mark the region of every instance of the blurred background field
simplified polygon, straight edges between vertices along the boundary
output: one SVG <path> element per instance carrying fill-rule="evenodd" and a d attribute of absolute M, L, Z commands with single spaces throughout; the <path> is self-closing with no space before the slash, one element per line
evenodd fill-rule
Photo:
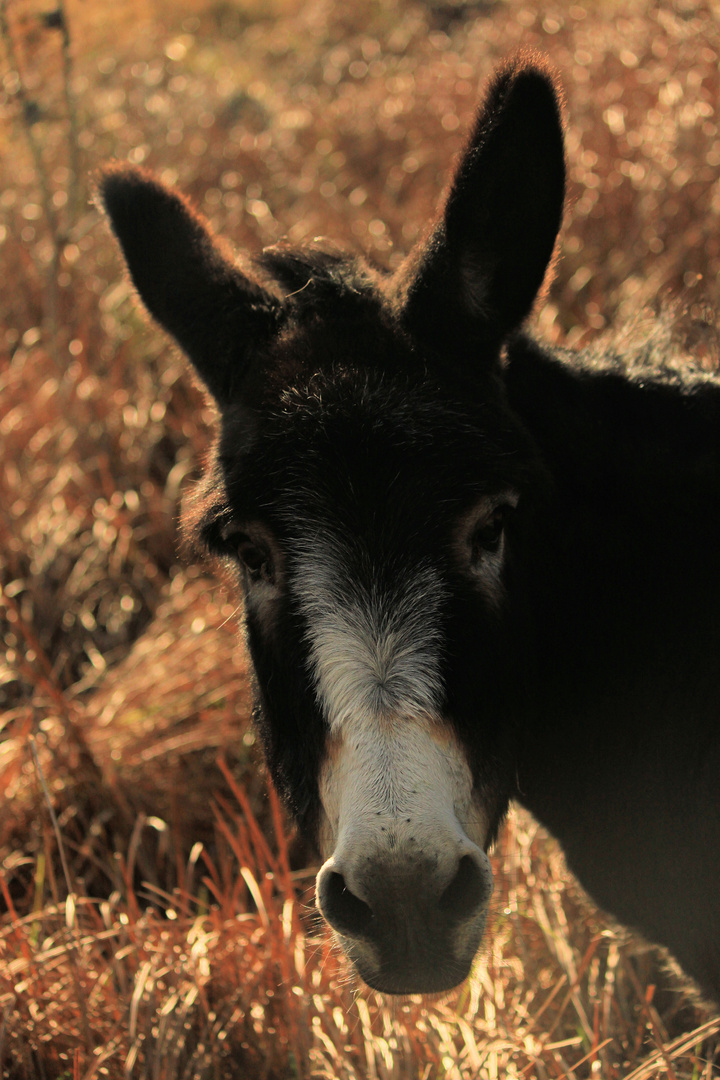
<path fill-rule="evenodd" d="M 543 49 L 559 70 L 566 91 L 570 188 L 561 262 L 538 328 L 552 342 L 577 344 L 677 297 L 683 309 L 681 344 L 711 369 L 717 364 L 707 307 L 717 306 L 720 250 L 719 2 L 602 0 L 536 5 L 525 0 L 174 0 L 0 0 L 0 633 L 0 1075 L 15 1080 L 118 1078 L 350 1078 L 426 1080 L 510 1077 L 698 1080 L 720 1074 L 720 1020 L 689 998 L 655 951 L 619 932 L 581 896 L 552 841 L 524 814 L 513 815 L 497 848 L 493 925 L 469 983 L 437 1001 L 384 999 L 355 983 L 312 913 L 313 856 L 290 837 L 253 745 L 247 668 L 236 630 L 236 601 L 205 567 L 191 566 L 178 550 L 177 510 L 199 472 L 213 417 L 172 346 L 139 315 L 108 234 L 90 200 L 92 171 L 111 158 L 144 164 L 188 193 L 218 230 L 252 252 L 286 234 L 296 240 L 322 233 L 364 250 L 379 264 L 393 268 L 428 221 L 487 75 L 498 61 L 522 45 Z"/>

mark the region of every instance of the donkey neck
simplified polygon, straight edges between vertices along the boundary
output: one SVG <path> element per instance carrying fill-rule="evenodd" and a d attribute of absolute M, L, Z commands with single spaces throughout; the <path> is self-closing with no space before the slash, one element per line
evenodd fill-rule
<path fill-rule="evenodd" d="M 522 551 L 523 589 L 529 586 L 535 677 L 532 702 L 528 703 L 518 775 L 520 800 L 562 841 L 570 865 L 600 903 L 656 940 L 670 941 L 678 903 L 692 906 L 695 920 L 717 919 L 716 906 L 709 902 L 710 880 L 689 863 L 687 835 L 703 828 L 709 846 L 720 841 L 720 731 L 715 708 L 720 687 L 720 384 L 710 375 L 682 382 L 659 370 L 626 374 L 611 354 L 602 359 L 544 350 L 528 339 L 518 339 L 508 351 L 506 381 L 509 403 L 530 432 L 552 478 L 551 496 L 539 510 L 533 538 Z M 603 835 L 602 857 L 595 846 L 588 862 L 589 834 Z M 639 879 L 635 896 L 625 888 L 628 878 Z M 698 967 L 689 942 L 686 967 Z M 643 912 L 655 904 L 652 926 Z"/>
<path fill-rule="evenodd" d="M 704 687 L 720 636 L 720 383 L 709 375 L 684 383 L 656 370 L 628 378 L 611 356 L 600 363 L 582 355 L 545 351 L 528 339 L 518 339 L 509 350 L 505 380 L 509 402 L 534 440 L 551 479 L 549 496 L 537 509 L 536 529 L 520 551 L 520 571 L 530 584 L 530 607 L 540 671 L 539 679 L 554 708 L 563 697 L 572 709 L 594 707 L 607 693 L 639 701 L 645 692 L 652 697 L 665 678 L 676 682 L 670 698 L 687 701 L 687 681 L 692 682 L 691 699 L 708 695 Z M 606 723 L 627 725 L 624 710 Z M 608 686 L 607 671 L 613 671 L 612 687 Z"/>

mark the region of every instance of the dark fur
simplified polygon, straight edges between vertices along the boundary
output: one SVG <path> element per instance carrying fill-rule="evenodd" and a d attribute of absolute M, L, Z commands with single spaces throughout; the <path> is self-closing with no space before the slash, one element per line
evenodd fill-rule
<path fill-rule="evenodd" d="M 357 258 L 317 248 L 266 251 L 252 270 L 241 270 L 222 254 L 203 223 L 179 197 L 139 171 L 115 169 L 102 180 L 101 196 L 140 295 L 152 315 L 177 338 L 220 407 L 220 425 L 213 456 L 188 523 L 209 550 L 232 556 L 226 523 L 253 521 L 271 536 L 284 581 L 294 568 L 294 521 L 312 521 L 321 533 L 330 517 L 350 537 L 364 537 L 347 580 L 394 576 L 422 560 L 440 569 L 450 597 L 443 610 L 445 714 L 461 736 L 494 833 L 512 797 L 521 801 L 557 836 L 581 882 L 601 905 L 671 951 L 708 996 L 720 997 L 720 389 L 715 376 L 668 371 L 665 356 L 550 350 L 519 331 L 551 263 L 565 195 L 562 133 L 554 81 L 539 62 L 521 58 L 496 75 L 434 227 L 395 275 L 383 277 Z M 259 724 L 271 774 L 303 830 L 312 838 L 318 817 L 318 776 L 326 735 L 309 676 L 305 630 L 289 596 L 283 592 L 268 615 L 247 607 L 247 636 L 257 679 Z M 512 486 L 521 496 L 506 531 L 505 602 L 497 612 L 472 588 L 453 554 L 454 531 L 482 495 Z"/>

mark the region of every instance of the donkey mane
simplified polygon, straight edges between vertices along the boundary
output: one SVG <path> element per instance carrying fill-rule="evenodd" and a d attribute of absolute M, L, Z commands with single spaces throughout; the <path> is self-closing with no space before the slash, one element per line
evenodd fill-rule
<path fill-rule="evenodd" d="M 255 260 L 257 268 L 284 289 L 284 301 L 291 301 L 294 308 L 301 311 L 308 308 L 322 306 L 328 299 L 341 300 L 368 298 L 377 279 L 364 261 L 321 237 L 298 247 L 281 244 L 265 249 Z"/>

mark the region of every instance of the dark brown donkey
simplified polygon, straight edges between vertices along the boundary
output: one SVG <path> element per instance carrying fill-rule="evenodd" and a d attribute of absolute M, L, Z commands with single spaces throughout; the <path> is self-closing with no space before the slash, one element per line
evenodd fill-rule
<path fill-rule="evenodd" d="M 709 374 L 671 372 L 651 343 L 632 356 L 551 349 L 521 331 L 552 260 L 564 202 L 563 134 L 555 83 L 541 61 L 525 58 L 502 67 L 491 83 L 435 224 L 397 272 L 385 276 L 357 257 L 327 246 L 273 247 L 245 266 L 228 255 L 182 198 L 142 171 L 114 167 L 103 176 L 100 195 L 138 292 L 149 313 L 177 340 L 218 407 L 219 422 L 212 456 L 188 523 L 206 550 L 235 565 L 257 688 L 257 720 L 271 774 L 300 827 L 322 852 L 316 902 L 360 974 L 372 986 L 391 993 L 444 990 L 465 978 L 480 943 L 493 885 L 488 852 L 513 798 L 523 803 L 561 841 L 572 869 L 600 906 L 670 949 L 706 993 L 720 999 L 720 384 Z"/>

